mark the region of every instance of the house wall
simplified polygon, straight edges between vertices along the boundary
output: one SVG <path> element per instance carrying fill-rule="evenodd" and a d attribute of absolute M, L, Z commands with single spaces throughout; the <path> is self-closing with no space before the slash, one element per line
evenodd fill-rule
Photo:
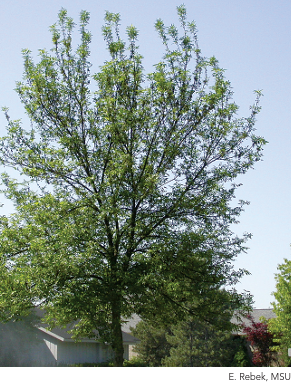
<path fill-rule="evenodd" d="M 70 342 L 61 342 L 61 340 L 58 344 L 58 358 L 57 363 L 60 364 L 92 363 L 97 363 L 102 361 L 100 344 L 96 342 L 88 343 L 90 342 L 76 342 L 78 343 Z"/>
<path fill-rule="evenodd" d="M 65 342 L 58 340 L 51 336 L 47 336 L 44 342 L 47 348 L 51 351 L 51 355 L 55 360 L 55 365 L 66 365 L 81 363 L 98 363 L 105 362 L 112 359 L 113 353 L 110 346 L 98 343 L 99 342 Z M 124 345 L 124 359 L 129 359 L 129 345 Z"/>
<path fill-rule="evenodd" d="M 138 353 L 134 351 L 135 345 L 129 345 L 129 360 L 138 356 Z"/>
<path fill-rule="evenodd" d="M 129 345 L 124 345 L 124 353 L 123 357 L 124 359 L 129 360 Z"/>
<path fill-rule="evenodd" d="M 105 362 L 110 360 L 113 359 L 113 352 L 110 346 L 102 344 L 101 345 L 101 358 L 100 362 Z M 129 345 L 127 344 L 125 345 L 123 345 L 124 351 L 123 358 L 127 360 L 129 359 Z"/>
<path fill-rule="evenodd" d="M 43 341 L 44 343 L 47 347 L 51 353 L 55 361 L 59 360 L 58 359 L 58 349 L 57 351 L 58 346 L 57 342 L 53 342 L 48 339 L 45 339 L 44 337 Z"/>
<path fill-rule="evenodd" d="M 99 363 L 112 359 L 113 353 L 110 347 L 97 342 L 65 342 L 60 340 L 55 337 L 50 335 L 45 332 L 21 322 L 0 324 L 0 366 L 53 366 L 65 364 L 86 363 Z M 131 349 L 128 344 L 124 344 L 124 359 L 129 359 L 131 356 Z"/>
<path fill-rule="evenodd" d="M 0 324 L 0 366 L 14 367 L 35 366 L 54 366 L 56 363 L 54 356 L 51 350 L 44 341 L 46 334 L 21 322 L 11 322 L 4 324 Z"/>

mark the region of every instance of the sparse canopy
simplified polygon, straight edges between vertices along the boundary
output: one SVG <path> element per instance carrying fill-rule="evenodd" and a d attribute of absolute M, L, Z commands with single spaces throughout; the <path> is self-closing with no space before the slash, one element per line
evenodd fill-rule
<path fill-rule="evenodd" d="M 20 183 L 2 174 L 6 196 L 14 201 L 16 214 L 1 218 L 0 251 L 1 255 L 0 310 L 2 318 L 14 318 L 38 303 L 46 309 L 48 321 L 60 325 L 78 319 L 75 335 L 89 335 L 94 327 L 98 329 L 102 339 L 110 343 L 115 353 L 115 364 L 121 366 L 123 351 L 121 329 L 123 323 L 134 311 L 146 319 L 155 315 L 168 322 L 191 313 L 215 322 L 218 303 L 227 301 L 218 297 L 218 288 L 235 284 L 245 271 L 234 271 L 232 261 L 243 249 L 247 235 L 241 238 L 234 236 L 230 229 L 242 210 L 244 201 L 232 208 L 236 187 L 234 180 L 253 166 L 261 157 L 265 140 L 254 134 L 255 117 L 259 111 L 259 92 L 248 118 L 237 118 L 238 107 L 232 100 L 231 86 L 215 58 L 205 59 L 198 47 L 195 23 L 187 22 L 185 6 L 179 6 L 180 29 L 174 26 L 166 27 L 160 19 L 155 25 L 164 45 L 165 55 L 150 74 L 145 74 L 137 45 L 138 31 L 132 26 L 127 28 L 128 43 L 119 38 L 119 14 L 106 13 L 103 33 L 110 56 L 98 73 L 91 75 L 90 48 L 91 35 L 87 30 L 89 14 L 82 11 L 80 19 L 80 43 L 75 51 L 72 46 L 73 21 L 64 9 L 60 10 L 58 23 L 52 26 L 53 51 L 40 50 L 38 64 L 34 63 L 30 51 L 24 50 L 24 79 L 17 84 L 17 91 L 31 121 L 31 128 L 25 129 L 20 120 L 8 119 L 7 134 L 0 142 L 0 159 L 3 165 L 17 169 L 25 179 Z M 231 290 L 229 302 L 239 307 L 246 301 L 246 297 Z"/>

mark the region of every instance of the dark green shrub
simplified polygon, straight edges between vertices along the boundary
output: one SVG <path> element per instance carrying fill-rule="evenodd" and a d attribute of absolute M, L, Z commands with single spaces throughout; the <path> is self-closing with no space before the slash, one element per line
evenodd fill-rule
<path fill-rule="evenodd" d="M 140 358 L 139 357 L 135 357 L 130 360 L 125 360 L 124 363 L 124 367 L 148 367 L 146 363 Z"/>

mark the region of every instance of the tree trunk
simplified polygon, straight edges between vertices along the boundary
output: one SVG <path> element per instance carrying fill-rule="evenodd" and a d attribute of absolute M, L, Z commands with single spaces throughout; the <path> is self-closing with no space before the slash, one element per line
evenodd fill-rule
<path fill-rule="evenodd" d="M 123 341 L 120 319 L 121 321 L 120 308 L 118 302 L 113 302 L 112 309 L 112 348 L 114 352 L 114 366 L 118 367 L 122 367 L 124 359 L 123 356 L 124 352 Z"/>

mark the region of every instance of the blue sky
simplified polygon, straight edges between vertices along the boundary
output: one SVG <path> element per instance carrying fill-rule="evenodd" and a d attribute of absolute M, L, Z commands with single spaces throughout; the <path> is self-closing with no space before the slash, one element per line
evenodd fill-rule
<path fill-rule="evenodd" d="M 244 184 L 238 191 L 237 198 L 251 201 L 240 219 L 240 223 L 234 229 L 238 236 L 247 231 L 253 234 L 252 240 L 248 243 L 249 252 L 238 257 L 235 266 L 244 268 L 250 271 L 251 275 L 243 279 L 237 287 L 240 291 L 244 289 L 249 291 L 253 294 L 256 308 L 268 308 L 273 298 L 271 294 L 275 287 L 274 275 L 278 264 L 283 262 L 283 258 L 290 258 L 290 187 L 290 145 L 290 116 L 291 102 L 290 79 L 291 75 L 290 64 L 291 55 L 290 44 L 290 0 L 185 0 L 189 20 L 196 20 L 200 48 L 205 56 L 216 56 L 234 90 L 234 100 L 240 107 L 240 115 L 245 116 L 249 115 L 249 107 L 254 101 L 254 90 L 263 89 L 262 109 L 257 122 L 258 134 L 265 137 L 269 142 L 265 149 L 264 159 L 239 180 Z M 84 9 L 91 13 L 90 29 L 93 35 L 93 41 L 91 46 L 93 67 L 96 71 L 107 57 L 101 31 L 105 11 L 120 12 L 122 19 L 122 29 L 131 24 L 135 25 L 140 32 L 139 45 L 144 58 L 144 64 L 147 71 L 151 71 L 151 66 L 161 59 L 162 47 L 154 28 L 156 18 L 162 18 L 166 25 L 177 23 L 176 6 L 180 5 L 180 0 L 150 0 L 146 1 L 132 0 L 119 1 L 115 0 L 70 0 L 30 1 L 11 0 L 0 2 L 0 43 L 1 47 L 0 68 L 0 106 L 9 106 L 11 119 L 21 118 L 25 121 L 23 109 L 14 90 L 16 81 L 21 80 L 23 69 L 21 50 L 28 47 L 35 55 L 40 48 L 51 49 L 51 38 L 48 27 L 56 22 L 58 11 L 63 7 L 67 9 L 69 14 L 78 22 L 79 12 Z M 0 113 L 0 136 L 5 134 L 5 118 Z M 12 208 L 6 201 L 0 199 L 5 204 L 0 213 L 8 213 Z"/>

